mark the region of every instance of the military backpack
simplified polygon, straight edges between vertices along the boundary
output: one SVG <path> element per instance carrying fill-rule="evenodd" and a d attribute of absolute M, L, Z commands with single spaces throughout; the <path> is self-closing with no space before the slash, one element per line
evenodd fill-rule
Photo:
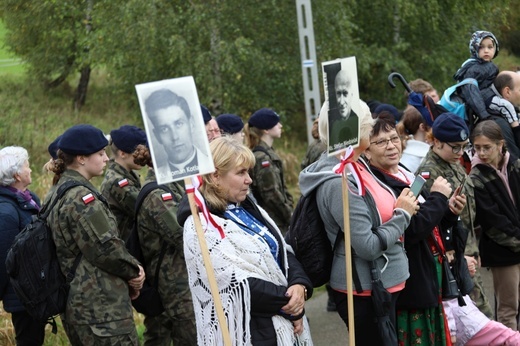
<path fill-rule="evenodd" d="M 160 296 L 158 290 L 158 282 L 161 264 L 167 249 L 167 244 L 163 241 L 161 248 L 153 282 L 146 278 L 140 291 L 138 298 L 132 300 L 132 304 L 136 311 L 150 317 L 158 316 L 165 310 Z M 130 254 L 136 258 L 145 267 L 145 261 L 138 234 L 138 221 L 137 216 L 144 200 L 154 189 L 161 189 L 175 197 L 171 190 L 166 185 L 159 185 L 155 182 L 150 182 L 142 188 L 137 198 L 135 206 L 135 216 L 134 225 L 127 241 L 126 246 Z"/>

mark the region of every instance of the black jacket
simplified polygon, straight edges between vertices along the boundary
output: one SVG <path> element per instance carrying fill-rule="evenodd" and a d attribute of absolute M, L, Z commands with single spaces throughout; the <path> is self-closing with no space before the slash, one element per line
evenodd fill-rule
<path fill-rule="evenodd" d="M 250 328 L 253 346 L 273 346 L 277 345 L 276 336 L 271 317 L 275 315 L 280 315 L 289 320 L 295 320 L 301 318 L 303 315 L 292 317 L 284 314 L 279 310 L 290 300 L 284 295 L 288 287 L 279 286 L 267 281 L 255 278 L 248 278 L 251 297 L 251 315 Z M 307 295 L 309 299 L 312 294 L 313 286 L 294 254 L 287 252 L 289 268 L 287 274 L 284 268 L 281 268 L 288 280 L 288 286 L 299 284 L 304 285 L 307 289 Z M 257 205 L 248 197 L 240 204 L 258 220 L 268 227 L 269 231 L 274 235 L 279 243 L 284 242 L 283 238 L 279 237 L 277 232 L 272 228 L 271 224 L 264 219 Z M 187 196 L 184 196 L 180 203 L 177 215 L 177 218 L 180 225 L 184 225 L 185 221 L 191 214 Z M 211 213 L 220 217 L 225 218 L 224 213 L 213 210 L 208 206 Z M 284 258 L 281 258 L 279 262 L 284 263 Z"/>
<path fill-rule="evenodd" d="M 16 295 L 10 283 L 10 280 L 6 270 L 5 263 L 6 257 L 15 237 L 31 220 L 33 215 L 38 214 L 38 209 L 13 192 L 4 187 L 0 187 L 0 297 L 3 302 L 4 309 L 8 312 L 17 312 L 25 310 L 22 304 Z M 40 200 L 35 194 L 31 192 L 31 196 L 36 203 L 40 206 Z"/>
<path fill-rule="evenodd" d="M 434 227 L 439 226 L 445 247 L 450 248 L 447 230 L 457 221 L 457 216 L 451 213 L 448 207 L 448 198 L 442 194 L 437 192 L 430 193 L 422 192 L 421 195 L 425 198 L 425 202 L 421 204 L 419 212 L 411 218 L 410 224 L 404 234 L 404 245 L 409 262 L 410 276 L 406 282 L 406 286 L 399 296 L 397 303 L 398 309 L 419 309 L 439 306 L 439 300 L 438 296 L 439 288 L 433 254 L 427 240 L 431 238 Z M 371 165 L 372 170 L 377 177 L 390 187 L 391 187 L 398 196 L 404 188 L 409 187 L 406 183 L 396 179 Z"/>
<path fill-rule="evenodd" d="M 514 160 L 510 158 L 507 164 L 508 181 L 514 200 L 513 204 L 506 188 L 494 169 L 484 164 L 478 164 L 473 167 L 470 176 L 475 186 L 476 212 L 476 221 L 483 228 L 479 246 L 482 265 L 492 267 L 514 265 L 520 263 L 520 160 Z"/>

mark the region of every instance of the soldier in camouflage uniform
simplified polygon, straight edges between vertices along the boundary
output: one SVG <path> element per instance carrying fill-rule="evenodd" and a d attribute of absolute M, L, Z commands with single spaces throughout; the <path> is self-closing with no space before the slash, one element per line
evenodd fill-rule
<path fill-rule="evenodd" d="M 160 254 L 163 244 L 167 245 L 166 250 L 159 269 L 158 288 L 165 310 L 164 314 L 151 318 L 146 316 L 145 323 L 147 329 L 152 326 L 152 331 L 145 333 L 145 346 L 154 345 L 169 346 L 172 340 L 174 345 L 197 345 L 197 338 L 195 320 L 184 255 L 183 242 L 183 230 L 177 221 L 177 215 L 178 203 L 185 192 L 183 187 L 180 183 L 174 182 L 165 185 L 170 189 L 171 193 L 165 193 L 164 189 L 158 188 L 150 192 L 145 198 L 137 214 L 138 233 L 145 264 L 145 271 L 149 280 L 154 281 Z M 137 163 L 144 165 L 151 165 L 148 149 L 143 146 L 139 146 L 135 154 Z M 156 176 L 154 170 L 150 169 L 146 178 L 144 185 L 156 181 Z"/>
<path fill-rule="evenodd" d="M 59 178 L 56 189 L 67 181 L 73 180 L 78 181 L 87 186 L 78 186 L 68 190 L 49 215 L 48 221 L 52 228 L 59 263 L 64 275 L 69 273 L 77 257 L 80 260 L 71 283 L 66 309 L 62 317 L 64 328 L 72 345 L 138 345 L 138 341 L 130 299 L 137 296 L 145 278 L 144 271 L 135 258 L 128 253 L 123 241 L 118 237 L 116 220 L 103 198 L 89 181 L 93 176 L 101 176 L 108 159 L 104 150 L 108 143 L 101 130 L 89 125 L 76 125 L 66 131 L 58 143 L 58 158 L 54 164 L 54 172 Z"/>
<path fill-rule="evenodd" d="M 465 250 L 465 255 L 468 263 L 475 262 L 475 268 L 480 268 L 480 259 L 478 245 L 478 241 L 474 227 L 475 213 L 476 208 L 474 195 L 473 184 L 470 179 L 466 179 L 467 175 L 459 160 L 469 142 L 469 131 L 463 120 L 457 116 L 451 113 L 445 113 L 437 118 L 434 123 L 432 129 L 434 137 L 434 143 L 418 168 L 416 173 L 423 176 L 427 180 L 425 185 L 428 191 L 435 180 L 438 176 L 445 177 L 454 189 L 463 184 L 462 194 L 466 196 L 467 203 L 460 216 L 463 224 L 469 232 Z M 476 306 L 489 318 L 493 318 L 493 313 L 488 300 L 483 289 L 482 279 L 479 270 L 476 270 L 473 279 L 475 285 L 470 295 L 471 299 L 475 302 Z"/>
<path fill-rule="evenodd" d="M 287 231 L 294 206 L 293 199 L 287 188 L 283 175 L 283 163 L 272 147 L 272 144 L 275 138 L 280 138 L 282 131 L 282 126 L 279 120 L 279 116 L 271 109 L 263 108 L 254 113 L 249 120 L 245 127 L 247 146 L 253 151 L 256 161 L 255 165 L 250 173 L 253 182 L 252 187 L 253 196 L 261 207 L 266 210 L 283 233 Z"/>
<path fill-rule="evenodd" d="M 138 170 L 143 167 L 134 163 L 133 153 L 138 144 L 147 144 L 145 131 L 137 127 L 129 125 L 125 125 L 117 129 L 111 131 L 111 150 L 113 154 L 113 158 L 109 161 L 105 176 L 100 188 L 101 192 L 107 200 L 114 215 L 117 221 L 119 232 L 119 237 L 126 241 L 133 227 L 135 202 L 141 188 L 139 176 L 132 170 Z"/>

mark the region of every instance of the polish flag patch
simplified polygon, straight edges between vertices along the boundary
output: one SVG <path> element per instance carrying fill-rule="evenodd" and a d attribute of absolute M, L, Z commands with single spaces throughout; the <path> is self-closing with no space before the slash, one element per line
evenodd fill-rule
<path fill-rule="evenodd" d="M 429 179 L 430 177 L 430 172 L 428 171 L 423 171 L 425 172 L 421 172 L 420 175 L 425 179 Z"/>
<path fill-rule="evenodd" d="M 265 167 L 269 167 L 270 166 L 270 162 L 268 161 L 262 161 L 261 165 L 265 168 Z"/>
<path fill-rule="evenodd" d="M 127 179 L 126 178 L 121 180 L 118 183 L 119 187 L 123 187 L 128 185 L 129 183 Z"/>
<path fill-rule="evenodd" d="M 82 199 L 85 205 L 86 205 L 95 200 L 95 198 L 93 194 L 91 193 L 88 194 L 82 197 Z"/>
<path fill-rule="evenodd" d="M 163 201 L 165 201 L 172 200 L 173 198 L 171 193 L 165 193 L 161 195 Z"/>

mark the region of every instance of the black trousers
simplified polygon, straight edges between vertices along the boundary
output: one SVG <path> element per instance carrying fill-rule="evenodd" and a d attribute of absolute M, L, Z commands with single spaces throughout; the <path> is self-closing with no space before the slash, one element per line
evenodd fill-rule
<path fill-rule="evenodd" d="M 35 320 L 25 311 L 11 313 L 11 317 L 15 332 L 15 337 L 17 346 L 40 346 L 43 344 L 45 335 L 45 329 L 46 323 L 39 322 Z"/>
<path fill-rule="evenodd" d="M 381 345 L 382 343 L 380 336 L 377 330 L 378 327 L 371 297 L 358 296 L 354 295 L 353 297 L 354 307 L 354 316 L 355 320 L 354 324 L 355 330 L 355 339 L 356 345 Z M 338 313 L 348 328 L 347 294 L 333 290 L 333 296 L 336 303 Z M 396 326 L 396 302 L 399 295 L 399 292 L 392 294 L 392 304 L 390 310 L 390 319 L 392 322 L 393 326 Z"/>

